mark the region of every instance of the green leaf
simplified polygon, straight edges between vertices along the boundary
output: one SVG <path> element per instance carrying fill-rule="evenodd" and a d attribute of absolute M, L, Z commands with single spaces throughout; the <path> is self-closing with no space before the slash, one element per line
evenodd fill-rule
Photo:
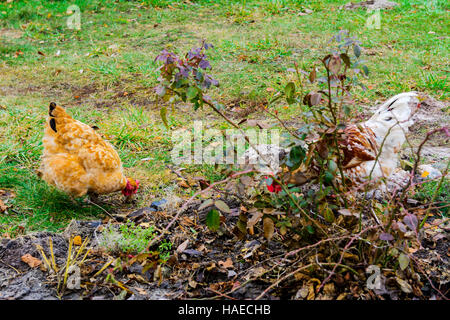
<path fill-rule="evenodd" d="M 247 235 L 247 226 L 243 221 L 239 220 L 238 221 L 236 225 L 238 229 L 241 233 L 245 235 L 246 233 Z"/>
<path fill-rule="evenodd" d="M 194 104 L 194 110 L 198 110 L 199 108 L 203 106 L 203 100 L 199 99 L 197 99 L 199 100 L 195 99 Z"/>
<path fill-rule="evenodd" d="M 294 100 L 295 94 L 295 85 L 293 82 L 289 82 L 286 86 L 285 89 L 286 99 L 289 104 L 291 104 L 295 102 L 295 98 Z"/>
<path fill-rule="evenodd" d="M 308 225 L 307 227 L 306 225 L 306 229 L 308 233 L 313 234 L 315 233 L 315 230 L 313 226 L 312 225 Z"/>
<path fill-rule="evenodd" d="M 192 86 L 190 87 L 189 87 L 186 93 L 186 95 L 187 99 L 191 100 L 197 97 L 198 93 L 199 93 L 197 88 L 193 86 Z"/>
<path fill-rule="evenodd" d="M 359 47 L 360 46 L 355 44 L 353 47 L 353 50 L 356 57 L 359 58 L 361 54 L 361 48 Z"/>
<path fill-rule="evenodd" d="M 369 70 L 367 66 L 365 65 L 363 65 L 362 68 L 365 75 L 368 76 L 369 74 Z"/>
<path fill-rule="evenodd" d="M 167 108 L 164 106 L 163 106 L 160 111 L 160 115 L 164 124 L 167 129 L 170 129 L 168 125 L 167 116 Z"/>
<path fill-rule="evenodd" d="M 334 172 L 336 172 L 337 168 L 338 168 L 336 162 L 332 160 L 328 160 L 328 166 L 329 170 L 333 173 Z"/>
<path fill-rule="evenodd" d="M 324 182 L 327 184 L 331 184 L 334 178 L 334 176 L 331 172 L 327 171 L 326 171 L 324 175 Z"/>
<path fill-rule="evenodd" d="M 292 164 L 292 168 L 293 167 L 291 170 L 295 169 L 302 163 L 306 156 L 306 151 L 300 146 L 296 146 L 292 148 L 289 155 L 289 159 Z"/>
<path fill-rule="evenodd" d="M 351 66 L 351 62 L 349 56 L 347 54 L 343 53 L 342 52 L 340 56 L 342 60 L 343 60 L 347 67 L 350 67 Z"/>
<path fill-rule="evenodd" d="M 327 222 L 332 223 L 335 219 L 334 213 L 333 212 L 330 208 L 326 208 L 325 212 L 324 213 L 324 217 Z"/>
<path fill-rule="evenodd" d="M 344 112 L 346 116 L 350 116 L 351 112 L 351 110 L 349 106 L 345 105 L 343 107 Z"/>
<path fill-rule="evenodd" d="M 213 209 L 208 212 L 206 219 L 206 224 L 211 231 L 216 231 L 219 229 L 220 223 L 220 215 L 219 211 Z"/>
<path fill-rule="evenodd" d="M 405 270 L 408 266 L 410 261 L 409 257 L 403 253 L 401 253 L 398 259 L 401 270 Z"/>

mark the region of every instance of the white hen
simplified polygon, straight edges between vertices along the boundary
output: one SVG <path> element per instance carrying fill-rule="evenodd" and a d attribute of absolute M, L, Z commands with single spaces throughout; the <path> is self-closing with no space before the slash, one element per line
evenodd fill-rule
<path fill-rule="evenodd" d="M 391 98 L 378 108 L 378 109 L 368 121 L 360 124 L 348 126 L 345 130 L 344 139 L 341 143 L 345 157 L 343 165 L 347 176 L 353 180 L 362 182 L 368 178 L 377 179 L 383 177 L 388 177 L 394 172 L 398 165 L 398 154 L 406 138 L 405 134 L 408 132 L 408 128 L 414 123 L 412 118 L 415 112 L 420 105 L 419 95 L 415 92 L 407 92 L 395 96 Z"/>
<path fill-rule="evenodd" d="M 391 98 L 381 105 L 371 118 L 365 122 L 347 126 L 341 139 L 338 144 L 344 156 L 343 163 L 344 174 L 355 183 L 362 183 L 369 178 L 376 180 L 382 177 L 388 177 L 395 172 L 398 165 L 398 155 L 405 140 L 408 129 L 413 123 L 412 117 L 420 104 L 419 95 L 415 92 L 408 92 L 399 94 Z M 278 173 L 278 171 L 273 172 L 271 168 L 278 165 L 279 156 L 283 154 L 282 149 L 274 145 L 260 145 L 257 152 L 250 147 L 246 152 L 243 158 L 252 163 L 260 162 L 259 171 L 267 174 Z M 313 163 L 308 169 L 303 166 L 286 176 L 286 182 L 297 184 L 303 184 L 318 175 Z M 259 158 L 261 153 L 269 162 L 269 166 Z"/>

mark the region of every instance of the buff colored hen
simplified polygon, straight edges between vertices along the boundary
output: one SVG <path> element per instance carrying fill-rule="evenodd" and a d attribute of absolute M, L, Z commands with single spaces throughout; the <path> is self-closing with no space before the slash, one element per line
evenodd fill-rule
<path fill-rule="evenodd" d="M 81 197 L 87 194 L 92 196 L 120 191 L 129 199 L 137 192 L 139 182 L 125 176 L 121 161 L 117 152 L 111 144 L 106 141 L 91 127 L 79 121 L 75 120 L 61 107 L 52 102 L 49 107 L 49 116 L 46 122 L 43 143 L 44 148 L 40 170 L 43 180 L 74 197 Z"/>

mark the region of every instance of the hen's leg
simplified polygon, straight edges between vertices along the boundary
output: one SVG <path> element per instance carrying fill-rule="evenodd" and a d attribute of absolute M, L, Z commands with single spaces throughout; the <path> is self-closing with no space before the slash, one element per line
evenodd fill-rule
<path fill-rule="evenodd" d="M 88 193 L 88 197 L 91 202 L 98 204 L 99 202 L 99 198 L 97 194 L 93 193 Z"/>

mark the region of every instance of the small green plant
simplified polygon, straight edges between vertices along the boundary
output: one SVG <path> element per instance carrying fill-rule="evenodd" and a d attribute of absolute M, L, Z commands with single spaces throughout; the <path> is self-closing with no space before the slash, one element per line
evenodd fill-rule
<path fill-rule="evenodd" d="M 169 258 L 170 256 L 170 252 L 172 248 L 172 243 L 165 240 L 163 240 L 159 246 L 158 248 L 159 254 L 159 256 L 162 261 L 162 262 L 166 262 Z"/>
<path fill-rule="evenodd" d="M 437 189 L 440 181 L 430 181 L 418 186 L 415 194 L 414 198 L 424 203 L 429 203 L 435 196 L 433 206 L 446 217 L 448 217 L 449 212 L 449 205 L 450 183 L 450 179 L 444 179 L 438 190 Z"/>
<path fill-rule="evenodd" d="M 149 241 L 151 241 L 155 236 L 153 227 L 145 228 L 140 226 L 136 226 L 134 222 L 128 222 L 119 226 L 110 224 L 103 230 L 99 242 L 100 246 L 111 252 L 120 252 L 130 254 L 138 254 L 144 252 Z"/>
<path fill-rule="evenodd" d="M 106 226 L 101 235 L 99 241 L 100 247 L 105 248 L 107 251 L 118 254 L 124 254 L 141 256 L 145 257 L 149 256 L 159 255 L 160 262 L 165 263 L 169 258 L 172 247 L 172 243 L 165 240 L 162 240 L 158 247 L 157 252 L 148 252 L 147 247 L 148 243 L 155 238 L 155 232 L 153 226 L 147 228 L 137 225 L 133 221 L 129 221 L 123 224 L 117 225 L 110 224 Z"/>

